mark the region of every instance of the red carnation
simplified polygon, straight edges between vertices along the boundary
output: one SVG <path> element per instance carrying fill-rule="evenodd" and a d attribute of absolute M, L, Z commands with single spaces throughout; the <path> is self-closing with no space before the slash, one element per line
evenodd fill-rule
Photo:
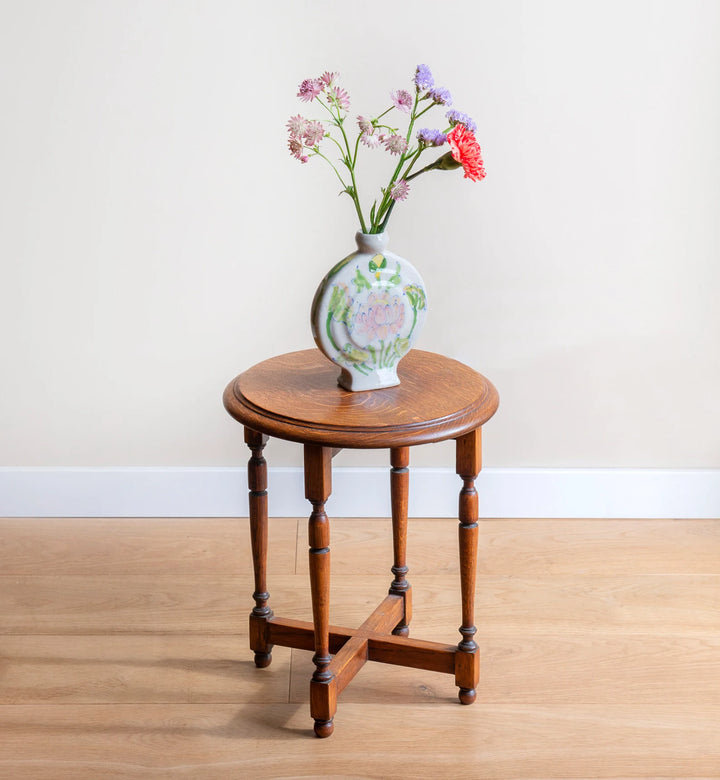
<path fill-rule="evenodd" d="M 481 149 L 473 133 L 462 124 L 458 124 L 446 135 L 450 146 L 452 157 L 461 164 L 464 170 L 464 177 L 476 181 L 482 180 L 485 176 L 484 165 L 481 154 Z"/>

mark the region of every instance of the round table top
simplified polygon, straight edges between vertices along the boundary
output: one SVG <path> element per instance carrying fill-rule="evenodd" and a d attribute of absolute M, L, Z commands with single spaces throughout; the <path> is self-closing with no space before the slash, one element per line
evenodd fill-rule
<path fill-rule="evenodd" d="M 282 355 L 263 361 L 239 375 L 226 388 L 223 399 L 225 407 L 232 417 L 253 430 L 282 439 L 337 448 L 378 448 L 406 446 L 435 442 L 458 437 L 481 426 L 495 413 L 499 401 L 497 391 L 486 378 L 460 362 L 434 353 L 412 349 L 398 366 L 401 383 L 395 387 L 359 392 L 347 391 L 337 385 L 338 367 L 325 358 L 316 348 Z"/>

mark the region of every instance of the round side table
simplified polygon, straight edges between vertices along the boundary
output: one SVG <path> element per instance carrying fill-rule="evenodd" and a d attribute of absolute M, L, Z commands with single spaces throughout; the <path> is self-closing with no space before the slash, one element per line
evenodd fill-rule
<path fill-rule="evenodd" d="M 337 368 L 314 349 L 273 357 L 243 372 L 226 387 L 223 401 L 228 413 L 245 426 L 245 440 L 251 451 L 248 469 L 250 526 L 255 583 L 254 606 L 250 616 L 250 644 L 257 667 L 269 666 L 273 644 L 314 651 L 310 701 L 316 736 L 326 737 L 332 734 L 338 696 L 367 660 L 454 674 L 462 704 L 473 703 L 479 678 L 479 654 L 475 641 L 474 600 L 478 526 L 478 500 L 474 482 L 481 469 L 481 428 L 498 407 L 498 393 L 488 380 L 459 361 L 413 349 L 399 365 L 400 385 L 379 390 L 352 393 L 336 385 Z M 329 626 L 330 574 L 330 536 L 325 504 L 331 493 L 332 458 L 341 448 L 388 448 L 390 452 L 391 503 L 394 559 L 389 595 L 358 629 Z M 411 589 L 407 579 L 406 548 L 409 477 L 409 446 L 455 439 L 456 443 L 456 472 L 462 481 L 459 502 L 459 546 L 461 585 L 461 640 L 457 646 L 410 639 Z M 270 608 L 266 572 L 268 519 L 266 462 L 262 451 L 271 436 L 304 444 L 305 495 L 312 507 L 309 523 L 309 549 L 313 623 L 277 617 Z"/>

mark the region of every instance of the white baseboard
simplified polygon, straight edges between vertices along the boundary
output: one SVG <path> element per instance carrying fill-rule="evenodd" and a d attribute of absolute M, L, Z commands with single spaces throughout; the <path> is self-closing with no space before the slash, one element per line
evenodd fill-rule
<path fill-rule="evenodd" d="M 247 515 L 247 483 L 243 468 L 0 468 L 0 517 L 231 517 Z M 570 469 L 487 469 L 477 479 L 481 517 L 514 518 L 720 518 L 720 470 Z M 388 469 L 376 468 L 338 468 L 333 470 L 333 493 L 326 506 L 330 517 L 389 517 L 390 509 Z M 411 468 L 409 514 L 413 517 L 456 517 L 460 480 L 450 468 Z M 271 516 L 306 516 L 310 508 L 304 498 L 303 476 L 300 468 L 269 468 L 269 509 Z"/>

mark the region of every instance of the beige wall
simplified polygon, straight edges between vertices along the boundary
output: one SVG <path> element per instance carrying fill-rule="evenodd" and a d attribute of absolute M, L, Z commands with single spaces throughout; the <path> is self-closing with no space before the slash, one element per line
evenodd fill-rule
<path fill-rule="evenodd" d="M 431 310 L 419 347 L 456 356 L 490 376 L 501 392 L 501 410 L 486 432 L 487 466 L 720 467 L 720 227 L 720 3 L 660 0 L 508 2 L 235 2 L 168 0 L 0 3 L 0 366 L 0 466 L 232 465 L 246 460 L 239 433 L 219 404 L 223 386 L 240 370 L 274 353 L 313 346 L 307 316 L 315 285 L 331 265 L 353 247 L 354 215 L 328 170 L 316 163 L 301 167 L 286 154 L 284 121 L 297 110 L 296 83 L 330 68 L 341 71 L 357 113 L 372 113 L 425 61 L 477 122 L 489 177 L 478 185 L 448 173 L 422 179 L 391 222 L 391 248 L 419 266 L 431 295 Z M 419 448 L 414 463 L 448 466 L 448 447 Z M 273 465 L 296 465 L 298 448 L 280 443 L 273 450 Z M 380 463 L 380 454 L 344 453 L 343 465 Z"/>

